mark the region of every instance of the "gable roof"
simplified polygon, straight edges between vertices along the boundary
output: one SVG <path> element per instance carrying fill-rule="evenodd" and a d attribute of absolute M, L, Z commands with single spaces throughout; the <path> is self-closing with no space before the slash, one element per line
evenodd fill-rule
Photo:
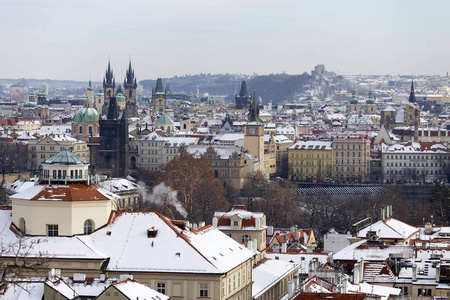
<path fill-rule="evenodd" d="M 156 212 L 127 212 L 113 212 L 108 224 L 90 235 L 78 237 L 89 246 L 107 254 L 110 258 L 106 271 L 112 271 L 127 272 L 131 271 L 221 274 L 229 271 L 254 256 L 254 253 L 239 244 L 214 227 L 208 226 L 196 231 L 185 226 L 183 222 L 175 221 Z M 147 230 L 152 227 L 158 231 L 154 238 L 147 238 Z"/>
<path fill-rule="evenodd" d="M 122 293 L 122 294 L 130 299 L 140 299 L 138 298 L 147 299 L 152 299 L 165 300 L 169 299 L 169 297 L 150 288 L 134 280 L 128 279 L 126 280 L 112 284 L 112 286 Z"/>
<path fill-rule="evenodd" d="M 375 231 L 380 239 L 396 239 L 407 240 L 411 238 L 420 231 L 419 229 L 402 222 L 391 217 L 386 219 L 381 220 L 362 229 L 357 233 L 357 238 L 365 238 L 368 231 Z"/>

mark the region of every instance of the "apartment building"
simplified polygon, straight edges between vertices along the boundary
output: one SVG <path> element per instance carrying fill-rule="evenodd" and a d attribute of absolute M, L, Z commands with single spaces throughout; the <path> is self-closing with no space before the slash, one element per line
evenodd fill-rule
<path fill-rule="evenodd" d="M 331 141 L 299 141 L 288 148 L 288 158 L 289 172 L 288 179 L 295 181 L 325 180 L 331 178 L 332 174 L 332 162 L 333 150 Z"/>
<path fill-rule="evenodd" d="M 69 150 L 76 155 L 85 160 L 89 162 L 90 156 L 89 149 L 86 142 L 77 139 L 69 136 L 65 134 L 50 134 L 37 139 L 28 140 L 28 169 L 33 170 L 38 169 L 41 164 L 46 160 L 64 150 Z"/>
<path fill-rule="evenodd" d="M 449 149 L 440 143 L 421 142 L 411 143 L 395 144 L 382 149 L 382 166 L 383 182 L 396 183 L 430 183 L 436 181 L 448 182 L 450 153 Z"/>
<path fill-rule="evenodd" d="M 333 140 L 333 177 L 336 181 L 345 182 L 370 182 L 370 139 L 365 135 L 349 134 L 335 137 Z"/>

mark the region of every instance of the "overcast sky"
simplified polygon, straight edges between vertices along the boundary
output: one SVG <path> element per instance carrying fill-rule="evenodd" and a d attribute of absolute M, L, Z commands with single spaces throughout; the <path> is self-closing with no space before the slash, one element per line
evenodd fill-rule
<path fill-rule="evenodd" d="M 102 81 L 109 56 L 116 80 L 122 82 L 130 56 L 138 80 L 198 73 L 223 73 L 264 74 L 285 72 L 289 74 L 308 72 L 317 64 L 325 64 L 326 68 L 342 74 L 370 74 L 445 75 L 450 68 L 450 17 L 450 1 L 397 1 L 291 0 L 172 0 L 147 1 L 99 0 L 62 0 L 46 1 L 0 0 L 0 78 L 28 78 Z"/>

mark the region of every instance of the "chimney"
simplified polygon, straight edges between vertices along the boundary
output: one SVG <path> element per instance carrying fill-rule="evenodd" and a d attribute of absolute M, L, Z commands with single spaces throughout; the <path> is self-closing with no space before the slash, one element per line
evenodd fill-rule
<path fill-rule="evenodd" d="M 258 251 L 257 246 L 258 246 L 257 241 L 256 239 L 253 239 L 253 251 L 256 253 Z"/>
<path fill-rule="evenodd" d="M 431 222 L 427 222 L 424 227 L 425 227 L 425 234 L 429 235 L 430 234 L 432 233 L 433 229 L 433 224 Z"/>
<path fill-rule="evenodd" d="M 287 251 L 287 243 L 285 242 L 282 243 L 281 251 L 282 253 L 286 253 Z"/>
<path fill-rule="evenodd" d="M 359 274 L 360 276 L 359 281 L 361 282 L 363 281 L 364 269 L 364 260 L 361 256 L 360 263 L 360 274 Z"/>
<path fill-rule="evenodd" d="M 205 227 L 205 221 L 200 221 L 199 224 L 199 228 L 201 228 Z"/>
<path fill-rule="evenodd" d="M 255 224 L 256 230 L 260 230 L 261 228 L 261 219 L 259 218 L 255 218 Z"/>
<path fill-rule="evenodd" d="M 417 265 L 415 264 L 413 264 L 412 271 L 412 280 L 413 282 L 417 281 Z"/>
<path fill-rule="evenodd" d="M 298 229 L 296 232 L 296 240 L 299 241 L 300 241 L 300 232 Z"/>
<path fill-rule="evenodd" d="M 439 262 L 436 266 L 436 282 L 439 283 L 440 281 L 440 271 L 441 267 Z"/>
<path fill-rule="evenodd" d="M 357 263 L 355 263 L 354 267 L 353 280 L 355 285 L 358 284 L 359 284 L 360 275 L 359 264 Z"/>
<path fill-rule="evenodd" d="M 252 251 L 253 245 L 252 240 L 248 240 L 247 243 L 247 249 Z"/>
<path fill-rule="evenodd" d="M 268 226 L 267 230 L 267 234 L 268 236 L 272 236 L 273 234 L 273 226 Z"/>
<path fill-rule="evenodd" d="M 289 299 L 293 297 L 294 293 L 294 281 L 292 280 L 288 282 L 288 297 Z"/>
<path fill-rule="evenodd" d="M 217 217 L 213 217 L 212 224 L 212 226 L 217 228 L 218 222 L 218 218 Z"/>
<path fill-rule="evenodd" d="M 344 278 L 343 280 L 342 289 L 342 293 L 347 294 L 348 292 L 348 278 Z"/>

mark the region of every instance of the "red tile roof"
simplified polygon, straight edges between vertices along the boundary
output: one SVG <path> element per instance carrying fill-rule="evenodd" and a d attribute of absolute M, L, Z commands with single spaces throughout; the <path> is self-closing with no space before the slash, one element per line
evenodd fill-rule
<path fill-rule="evenodd" d="M 76 184 L 70 184 L 68 185 L 63 185 L 47 186 L 39 192 L 33 197 L 29 200 L 48 200 L 71 201 L 84 201 L 105 200 L 109 200 L 110 198 L 106 196 L 98 190 L 100 188 L 96 185 Z"/>

